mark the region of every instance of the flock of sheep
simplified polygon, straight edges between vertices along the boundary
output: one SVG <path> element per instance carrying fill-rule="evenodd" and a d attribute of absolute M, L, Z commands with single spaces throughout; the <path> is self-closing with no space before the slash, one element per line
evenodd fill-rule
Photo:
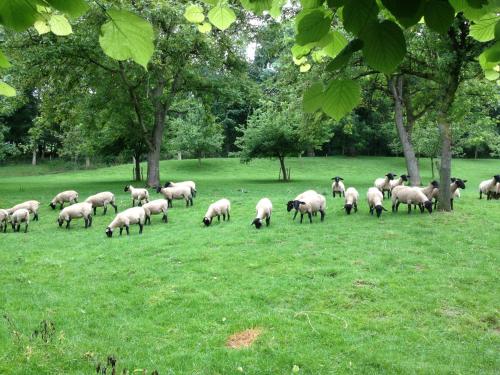
<path fill-rule="evenodd" d="M 103 214 L 106 214 L 108 205 L 113 206 L 116 216 L 105 230 L 106 236 L 111 237 L 117 228 L 122 235 L 124 227 L 128 236 L 130 224 L 138 224 L 140 233 L 142 233 L 144 224 L 151 224 L 151 216 L 162 214 L 162 221 L 168 222 L 167 211 L 172 205 L 173 200 L 184 199 L 187 207 L 192 205 L 197 192 L 196 185 L 193 181 L 169 182 L 155 190 L 165 198 L 150 201 L 148 190 L 127 185 L 123 191 L 131 193 L 132 207 L 119 213 L 113 192 L 102 192 L 88 197 L 84 202 L 78 203 L 79 194 L 72 190 L 59 193 L 52 200 L 49 206 L 54 209 L 59 205 L 61 210 L 57 220 L 60 227 L 65 223 L 68 230 L 73 219 L 84 218 L 85 228 L 92 226 L 92 218 L 98 207 L 103 207 Z M 383 205 L 385 194 L 391 199 L 393 213 L 397 212 L 400 204 L 407 204 L 409 213 L 418 207 L 422 213 L 426 210 L 430 213 L 436 208 L 439 194 L 439 183 L 433 180 L 427 187 L 418 187 L 404 186 L 410 176 L 403 174 L 396 179 L 397 175 L 393 173 L 387 173 L 385 177 L 376 179 L 373 187 L 368 189 L 367 198 L 370 214 L 376 212 L 377 218 L 386 210 Z M 19 232 L 21 224 L 25 224 L 24 232 L 27 232 L 31 213 L 34 221 L 38 221 L 39 202 L 35 200 L 28 200 L 9 209 L 0 209 L 0 231 L 6 232 L 7 227 L 10 222 L 14 232 Z M 323 222 L 326 209 L 326 198 L 312 189 L 300 194 L 293 200 L 287 202 L 287 211 L 296 210 L 293 219 L 300 213 L 300 223 L 306 214 L 312 224 L 312 217 L 320 213 Z M 344 209 L 348 215 L 353 210 L 357 213 L 359 201 L 359 192 L 353 187 L 345 188 L 342 177 L 337 176 L 332 179 L 332 196 L 344 197 Z M 202 221 L 206 226 L 210 225 L 216 216 L 219 222 L 221 217 L 225 220 L 230 220 L 231 202 L 227 199 L 220 199 L 210 205 Z M 270 226 L 273 204 L 268 198 L 262 198 L 256 205 L 256 218 L 250 223 L 260 230 L 265 220 L 266 226 Z M 479 198 L 486 194 L 487 199 L 500 199 L 500 173 L 489 179 L 481 182 L 479 186 Z M 453 199 L 460 196 L 460 189 L 465 189 L 466 180 L 451 178 L 451 206 L 453 210 Z M 65 208 L 64 203 L 72 203 Z"/>

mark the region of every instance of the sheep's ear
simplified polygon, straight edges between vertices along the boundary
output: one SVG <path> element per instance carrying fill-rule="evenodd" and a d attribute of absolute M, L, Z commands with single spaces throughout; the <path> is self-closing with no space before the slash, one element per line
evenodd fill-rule
<path fill-rule="evenodd" d="M 382 210 L 387 211 L 389 210 L 385 209 L 386 208 L 382 206 L 382 208 L 381 206 Z"/>
<path fill-rule="evenodd" d="M 469 180 L 463 180 L 464 184 L 465 183 Z"/>
<path fill-rule="evenodd" d="M 300 204 L 298 205 L 305 205 L 306 203 L 302 201 L 297 202 Z"/>
<path fill-rule="evenodd" d="M 343 178 L 339 177 L 340 180 L 345 180 Z"/>

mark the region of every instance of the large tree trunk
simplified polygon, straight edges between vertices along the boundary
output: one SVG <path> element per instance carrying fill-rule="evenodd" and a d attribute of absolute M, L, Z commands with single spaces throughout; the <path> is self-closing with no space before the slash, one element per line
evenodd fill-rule
<path fill-rule="evenodd" d="M 37 146 L 35 145 L 32 152 L 32 165 L 35 166 L 37 165 Z"/>
<path fill-rule="evenodd" d="M 85 165 L 86 169 L 90 168 L 91 164 L 91 160 L 89 156 L 87 155 L 85 158 Z"/>
<path fill-rule="evenodd" d="M 451 193 L 450 189 L 451 177 L 451 129 L 450 124 L 446 116 L 440 116 L 438 125 L 442 143 L 441 154 L 440 177 L 439 202 L 439 209 L 443 211 L 451 211 Z"/>
<path fill-rule="evenodd" d="M 147 160 L 147 186 L 151 187 L 155 187 L 160 186 L 160 172 L 159 168 L 160 154 L 160 147 L 148 151 Z"/>
<path fill-rule="evenodd" d="M 287 176 L 287 171 L 286 169 L 284 159 L 286 158 L 283 156 L 279 156 L 280 168 L 282 173 L 283 181 L 287 181 L 289 178 L 288 174 Z"/>
<path fill-rule="evenodd" d="M 141 172 L 140 159 L 140 155 L 137 151 L 133 157 L 134 161 L 135 180 L 136 181 L 141 181 L 142 179 Z"/>

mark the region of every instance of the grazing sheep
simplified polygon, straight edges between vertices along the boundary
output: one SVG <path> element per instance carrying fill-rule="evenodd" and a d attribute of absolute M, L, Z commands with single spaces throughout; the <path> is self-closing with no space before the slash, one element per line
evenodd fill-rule
<path fill-rule="evenodd" d="M 392 194 L 392 189 L 397 186 L 401 186 L 405 184 L 404 183 L 408 181 L 408 179 L 412 176 L 404 174 L 402 175 L 400 175 L 399 179 L 389 181 L 391 196 Z"/>
<path fill-rule="evenodd" d="M 304 192 L 295 197 L 294 200 L 291 200 L 287 202 L 287 211 L 290 212 L 293 208 L 294 210 L 294 202 L 301 199 L 304 195 L 313 194 L 318 194 L 316 191 L 312 190 L 308 190 Z M 293 218 L 294 221 L 298 213 L 298 211 L 296 208 Z"/>
<path fill-rule="evenodd" d="M 334 181 L 332 184 L 332 192 L 334 199 L 337 192 L 341 198 L 343 194 L 345 198 L 345 187 L 343 182 L 343 178 L 342 178 L 338 176 L 334 176 L 336 177 L 332 178 L 332 181 Z"/>
<path fill-rule="evenodd" d="M 392 212 L 397 212 L 400 204 L 407 204 L 408 208 L 408 213 L 411 213 L 411 208 L 412 204 L 420 206 L 419 207 L 422 214 L 426 208 L 430 214 L 432 211 L 432 202 L 422 191 L 419 187 L 409 187 L 400 185 L 400 186 L 394 188 L 392 194 Z"/>
<path fill-rule="evenodd" d="M 147 203 L 142 206 L 144 209 L 146 213 L 146 224 L 151 224 L 151 215 L 153 215 L 163 213 L 163 215 L 162 220 L 166 223 L 168 223 L 167 210 L 168 212 L 168 201 L 164 199 L 156 199 L 158 200 L 154 200 Z"/>
<path fill-rule="evenodd" d="M 21 223 L 25 222 L 25 228 L 24 233 L 26 233 L 28 228 L 30 215 L 30 211 L 29 210 L 24 208 L 20 208 L 20 209 L 15 210 L 10 216 L 12 227 L 14 232 L 19 232 L 20 230 Z"/>
<path fill-rule="evenodd" d="M 375 187 L 370 187 L 372 188 L 369 188 L 367 193 L 367 197 L 370 213 L 372 216 L 375 209 L 378 218 L 382 215 L 382 210 L 387 211 L 383 206 L 382 203 L 383 198 L 383 194 L 379 188 Z"/>
<path fill-rule="evenodd" d="M 300 223 L 302 223 L 304 214 L 307 213 L 311 224 L 312 222 L 312 215 L 320 211 L 321 217 L 321 221 L 324 221 L 326 206 L 326 198 L 322 195 L 315 192 L 312 192 L 308 194 L 302 194 L 301 200 L 293 200 L 293 206 L 296 210 L 296 213 L 299 212 L 301 213 Z"/>
<path fill-rule="evenodd" d="M 465 184 L 468 180 L 463 180 L 459 178 L 454 178 L 454 180 L 450 185 L 450 193 L 451 199 L 450 197 L 451 210 L 454 210 L 453 203 L 455 195 L 457 189 L 465 189 Z M 433 190 L 434 205 L 434 209 L 437 209 L 437 205 L 439 197 L 439 188 Z"/>
<path fill-rule="evenodd" d="M 169 207 L 173 207 L 172 201 L 175 199 L 184 199 L 186 202 L 186 207 L 193 206 L 193 199 L 192 190 L 189 186 L 185 185 L 179 185 L 174 187 L 157 187 L 157 193 L 162 193 L 165 198 L 168 201 Z"/>
<path fill-rule="evenodd" d="M 38 221 L 39 219 L 38 212 L 40 204 L 41 203 L 35 200 L 30 200 L 25 202 L 18 204 L 13 207 L 9 209 L 7 209 L 7 211 L 10 215 L 16 211 L 20 209 L 25 209 L 34 214 L 33 220 Z"/>
<path fill-rule="evenodd" d="M 482 199 L 482 195 L 485 194 L 487 195 L 487 199 L 490 200 L 491 198 L 492 193 L 496 195 L 496 186 L 500 181 L 500 174 L 493 176 L 493 178 L 481 182 L 479 186 L 479 190 L 480 194 L 479 199 Z"/>
<path fill-rule="evenodd" d="M 394 178 L 398 175 L 391 173 L 387 173 L 384 178 L 377 178 L 374 182 L 374 186 L 379 189 L 380 192 L 382 192 L 382 196 L 384 199 L 384 194 L 387 190 L 388 198 L 390 195 L 391 188 L 390 184 L 390 181 L 394 180 Z"/>
<path fill-rule="evenodd" d="M 92 223 L 92 204 L 89 202 L 84 202 L 80 203 L 76 203 L 65 208 L 61 211 L 57 220 L 60 228 L 65 221 L 66 223 L 66 229 L 70 229 L 70 222 L 73 220 L 71 219 L 84 218 L 85 228 L 91 227 Z"/>
<path fill-rule="evenodd" d="M 196 187 L 196 185 L 194 181 L 184 181 L 175 183 L 170 181 L 171 182 L 166 182 L 164 185 L 164 187 L 173 187 L 181 185 L 186 185 L 190 187 L 191 188 L 192 196 L 195 197 L 196 197 L 197 192 Z"/>
<path fill-rule="evenodd" d="M 217 216 L 219 223 L 220 221 L 220 217 L 222 214 L 224 222 L 226 219 L 226 214 L 228 222 L 230 219 L 230 201 L 227 199 L 220 199 L 210 205 L 202 221 L 207 227 L 212 223 L 213 217 Z"/>
<path fill-rule="evenodd" d="M 270 225 L 271 216 L 272 212 L 272 202 L 267 198 L 263 198 L 257 203 L 256 208 L 256 217 L 251 224 L 251 225 L 255 225 L 256 229 L 260 229 L 263 223 L 264 218 L 266 222 L 266 226 Z"/>
<path fill-rule="evenodd" d="M 354 211 L 356 214 L 357 210 L 357 204 L 359 200 L 359 194 L 357 190 L 353 187 L 349 187 L 345 192 L 345 201 L 344 210 L 345 208 L 347 214 L 350 214 L 353 207 L 354 207 Z"/>
<path fill-rule="evenodd" d="M 54 197 L 49 205 L 52 209 L 55 209 L 57 204 L 60 204 L 60 208 L 62 211 L 65 202 L 76 203 L 78 203 L 78 198 L 79 196 L 77 192 L 72 190 L 68 190 L 70 191 L 64 191 L 58 194 Z"/>
<path fill-rule="evenodd" d="M 96 215 L 96 211 L 97 207 L 104 207 L 103 214 L 104 216 L 106 213 L 108 204 L 109 204 L 114 208 L 115 212 L 115 215 L 118 211 L 117 206 L 115 203 L 115 197 L 113 193 L 109 192 L 103 192 L 96 194 L 89 197 L 84 201 L 90 203 L 91 203 L 93 208 L 93 214 Z"/>
<path fill-rule="evenodd" d="M 108 227 L 107 227 L 105 232 L 107 236 L 111 238 L 113 234 L 114 228 L 120 228 L 120 235 L 122 235 L 123 228 L 125 227 L 127 235 L 129 235 L 129 226 L 132 224 L 138 224 L 140 229 L 139 230 L 139 234 L 142 234 L 143 228 L 146 218 L 146 212 L 143 207 L 132 207 L 120 213 L 118 213 Z"/>
<path fill-rule="evenodd" d="M 136 199 L 138 202 L 138 206 L 142 206 L 142 202 L 145 201 L 146 203 L 149 202 L 149 193 L 147 189 L 143 188 L 135 188 L 131 185 L 127 185 L 124 189 L 125 192 L 129 192 L 131 193 L 132 201 L 132 205 L 134 208 Z"/>
<path fill-rule="evenodd" d="M 9 215 L 8 211 L 4 209 L 0 209 L 0 231 L 6 232 L 6 230 L 9 220 Z"/>

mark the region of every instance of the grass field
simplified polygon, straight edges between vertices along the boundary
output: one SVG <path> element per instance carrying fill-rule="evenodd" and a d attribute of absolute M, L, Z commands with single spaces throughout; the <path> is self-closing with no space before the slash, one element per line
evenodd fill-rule
<path fill-rule="evenodd" d="M 192 208 L 185 208 L 182 201 L 175 201 L 166 225 L 156 215 L 140 237 L 137 226 L 131 227 L 131 236 L 107 238 L 104 231 L 114 214 L 111 209 L 104 218 L 100 209 L 90 230 L 83 229 L 83 221 L 74 221 L 69 231 L 56 226 L 57 212 L 47 207 L 50 200 L 59 190 L 76 189 L 82 197 L 107 189 L 117 194 L 119 210 L 131 206 L 129 195 L 122 190 L 131 177 L 131 165 L 88 171 L 42 175 L 33 168 L 0 167 L 0 208 L 32 198 L 43 202 L 39 222 L 32 223 L 28 233 L 0 233 L 0 374 L 90 374 L 110 355 L 116 356 L 118 373 L 138 369 L 157 370 L 161 374 L 290 374 L 387 373 L 492 374 L 500 372 L 499 274 L 500 236 L 500 201 L 478 200 L 477 185 L 499 171 L 499 160 L 454 160 L 453 175 L 469 180 L 452 214 L 384 213 L 379 221 L 368 213 L 364 194 L 375 178 L 389 172 L 404 173 L 404 164 L 401 158 L 306 158 L 289 160 L 293 182 L 277 183 L 278 162 L 263 160 L 242 166 L 237 159 L 162 162 L 162 180 L 195 179 L 199 193 Z M 327 194 L 327 215 L 323 224 L 315 217 L 313 224 L 293 222 L 285 207 L 287 201 L 308 188 Z M 363 199 L 359 213 L 348 216 L 341 212 L 342 200 L 329 194 L 330 178 L 336 175 L 344 176 L 346 185 L 357 187 Z M 209 203 L 224 196 L 232 201 L 232 221 L 205 228 L 201 222 Z M 258 231 L 250 226 L 257 200 L 268 195 L 275 207 L 271 226 Z M 258 328 L 262 333 L 250 348 L 236 350 L 225 347 L 229 335 L 251 328 Z M 424 182 L 430 181 L 430 170 L 423 169 Z"/>

